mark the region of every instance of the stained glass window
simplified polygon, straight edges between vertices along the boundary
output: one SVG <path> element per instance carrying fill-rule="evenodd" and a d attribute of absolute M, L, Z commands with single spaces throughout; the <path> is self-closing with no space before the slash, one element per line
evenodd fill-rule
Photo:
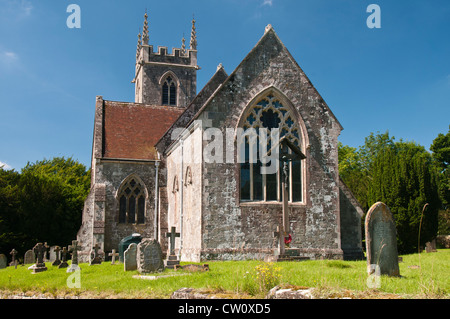
<path fill-rule="evenodd" d="M 300 147 L 300 128 L 292 111 L 273 95 L 269 94 L 253 105 L 247 113 L 244 121 L 242 125 L 244 130 L 253 129 L 259 134 L 259 128 L 265 128 L 269 129 L 278 128 L 280 132 L 280 138 L 286 136 L 291 142 Z M 267 152 L 271 146 L 270 134 L 267 138 L 268 144 L 266 150 L 259 150 L 259 140 L 257 140 L 258 156 L 258 160 L 256 164 L 249 160 L 250 139 L 245 136 L 245 163 L 241 163 L 240 176 L 240 187 L 241 201 L 282 201 L 281 182 L 281 168 L 275 174 L 261 174 L 261 167 L 269 164 L 262 164 L 259 159 L 259 152 Z M 302 173 L 302 162 L 298 160 L 289 163 L 289 200 L 292 202 L 303 202 Z"/>

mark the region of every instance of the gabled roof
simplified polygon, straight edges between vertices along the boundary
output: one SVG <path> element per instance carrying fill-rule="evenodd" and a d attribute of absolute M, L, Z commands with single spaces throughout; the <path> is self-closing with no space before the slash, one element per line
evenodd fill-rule
<path fill-rule="evenodd" d="M 343 130 L 342 126 L 331 110 L 315 88 L 305 73 L 301 68 L 280 39 L 275 32 L 272 26 L 268 25 L 263 36 L 249 53 L 236 68 L 220 86 L 209 98 L 204 104 L 191 119 L 189 123 L 187 123 L 186 127 L 196 120 L 202 112 L 208 105 L 223 87 L 225 87 L 228 82 L 236 80 L 235 79 L 236 74 L 250 58 L 253 54 L 257 54 L 258 49 L 263 46 L 265 41 L 270 37 L 274 38 L 286 53 L 290 59 L 294 64 L 302 73 L 305 77 L 312 89 L 320 96 L 325 108 L 330 115 L 335 121 L 341 130 Z"/>
<path fill-rule="evenodd" d="M 108 101 L 103 101 L 102 123 L 102 158 L 117 159 L 148 160 L 154 160 L 158 159 L 156 150 L 154 146 L 159 139 L 180 115 L 184 110 L 183 108 L 149 105 L 134 103 Z"/>

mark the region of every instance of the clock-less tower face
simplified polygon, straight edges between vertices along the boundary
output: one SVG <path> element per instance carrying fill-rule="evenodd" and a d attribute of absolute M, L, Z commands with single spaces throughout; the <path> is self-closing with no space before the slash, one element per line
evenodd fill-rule
<path fill-rule="evenodd" d="M 139 37 L 136 59 L 136 69 L 134 81 L 135 85 L 135 102 L 153 105 L 158 105 L 182 107 L 187 107 L 196 95 L 197 73 L 198 68 L 197 59 L 195 23 L 193 19 L 190 50 L 185 48 L 185 39 L 183 38 L 181 48 L 173 48 L 171 53 L 169 53 L 167 47 L 158 46 L 155 53 L 153 46 L 148 44 L 148 24 L 146 15 L 144 25 L 144 33 L 141 40 L 141 34 Z"/>

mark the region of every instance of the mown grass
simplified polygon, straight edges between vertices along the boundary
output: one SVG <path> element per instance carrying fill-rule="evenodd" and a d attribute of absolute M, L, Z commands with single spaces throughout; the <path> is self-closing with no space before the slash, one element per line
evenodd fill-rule
<path fill-rule="evenodd" d="M 324 260 L 297 262 L 285 262 L 269 265 L 256 261 L 237 261 L 209 262 L 210 272 L 189 273 L 177 272 L 166 270 L 162 273 L 153 275 L 175 275 L 150 281 L 132 278 L 138 271 L 124 272 L 122 264 L 112 265 L 108 262 L 98 265 L 81 264 L 80 282 L 82 288 L 68 288 L 67 280 L 71 274 L 67 274 L 65 269 L 59 269 L 47 263 L 48 271 L 36 274 L 27 269 L 28 265 L 8 268 L 0 270 L 0 295 L 23 293 L 30 295 L 35 294 L 44 294 L 49 297 L 78 296 L 85 298 L 169 298 L 172 292 L 184 287 L 225 294 L 237 298 L 262 298 L 270 288 L 264 284 L 305 287 L 315 287 L 322 297 L 376 298 L 378 296 L 416 298 L 450 298 L 450 250 L 438 250 L 438 253 L 403 255 L 403 263 L 399 263 L 401 278 L 381 276 L 381 287 L 375 290 L 367 287 L 366 261 L 342 261 Z M 420 268 L 412 268 L 408 266 L 420 266 Z"/>

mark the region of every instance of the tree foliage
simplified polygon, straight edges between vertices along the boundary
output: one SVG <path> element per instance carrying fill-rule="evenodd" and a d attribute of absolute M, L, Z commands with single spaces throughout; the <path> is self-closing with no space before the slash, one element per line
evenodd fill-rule
<path fill-rule="evenodd" d="M 22 170 L 20 174 L 14 171 L 0 170 L 0 251 L 9 251 L 14 248 L 22 253 L 33 247 L 36 242 L 46 242 L 50 245 L 65 245 L 74 239 L 81 223 L 82 208 L 90 187 L 90 173 L 85 166 L 70 158 L 57 157 L 50 160 L 37 161 L 36 163 L 29 163 Z"/>
<path fill-rule="evenodd" d="M 341 177 L 352 191 L 363 207 L 366 212 L 372 204 L 381 201 L 390 207 L 396 223 L 398 248 L 400 252 L 405 253 L 417 251 L 419 228 L 421 228 L 421 245 L 435 237 L 438 229 L 438 212 L 441 207 L 441 199 L 439 195 L 439 173 L 434 164 L 433 156 L 423 147 L 413 142 L 396 141 L 388 132 L 383 134 L 371 135 L 365 139 L 365 144 L 357 149 L 339 144 L 339 168 Z M 421 225 L 422 209 L 427 202 L 428 204 Z"/>

